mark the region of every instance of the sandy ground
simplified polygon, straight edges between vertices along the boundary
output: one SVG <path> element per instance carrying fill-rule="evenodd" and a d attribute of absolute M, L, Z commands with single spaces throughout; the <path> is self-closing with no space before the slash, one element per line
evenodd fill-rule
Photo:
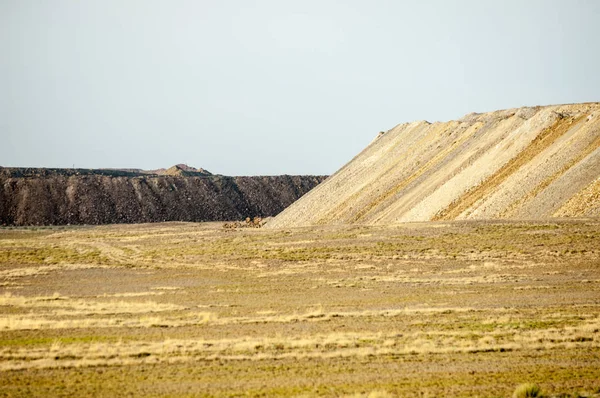
<path fill-rule="evenodd" d="M 286 229 L 225 229 L 219 224 L 168 223 L 93 227 L 0 229 L 0 396 L 406 396 L 507 397 L 523 382 L 537 383 L 547 396 L 600 396 L 600 219 L 530 221 L 462 221 L 396 224 L 388 226 L 328 226 Z"/>

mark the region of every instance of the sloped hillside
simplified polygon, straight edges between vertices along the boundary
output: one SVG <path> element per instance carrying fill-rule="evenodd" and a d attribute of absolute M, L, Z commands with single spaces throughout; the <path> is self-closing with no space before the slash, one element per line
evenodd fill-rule
<path fill-rule="evenodd" d="M 480 114 L 470 114 L 457 121 L 431 123 L 424 121 L 402 124 L 380 135 L 363 151 L 330 178 L 268 223 L 269 228 L 337 223 L 379 224 L 418 221 L 470 219 L 536 219 L 554 217 L 600 216 L 599 192 L 600 182 L 600 103 L 519 108 Z"/>
<path fill-rule="evenodd" d="M 139 171 L 105 170 L 82 170 L 76 171 L 56 169 L 0 169 L 0 225 L 50 225 L 83 224 L 136 223 L 171 221 L 204 221 L 239 220 L 249 217 L 274 216 L 326 178 L 322 176 L 275 176 L 263 177 L 187 176 L 208 172 L 197 170 L 187 170 L 177 169 L 177 175 L 146 175 Z"/>

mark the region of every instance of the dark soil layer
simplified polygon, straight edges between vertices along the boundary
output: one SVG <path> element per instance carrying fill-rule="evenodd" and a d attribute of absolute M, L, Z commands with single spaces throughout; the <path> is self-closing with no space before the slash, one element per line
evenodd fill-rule
<path fill-rule="evenodd" d="M 208 221 L 239 220 L 248 217 L 266 217 L 276 215 L 326 178 L 323 176 L 301 176 L 231 177 L 212 175 L 192 177 L 157 175 L 145 175 L 136 171 L 106 170 L 12 169 L 0 168 L 0 225 L 28 225 L 106 224 L 121 223 L 140 223 L 170 221 Z"/>

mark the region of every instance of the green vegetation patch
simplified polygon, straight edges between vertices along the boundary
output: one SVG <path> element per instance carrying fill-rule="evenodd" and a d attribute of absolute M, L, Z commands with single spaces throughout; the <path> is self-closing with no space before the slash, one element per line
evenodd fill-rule
<path fill-rule="evenodd" d="M 106 264 L 110 261 L 97 249 L 80 249 L 80 250 L 58 246 L 42 246 L 37 248 L 27 247 L 0 247 L 0 263 L 19 264 L 56 264 L 67 263 Z"/>

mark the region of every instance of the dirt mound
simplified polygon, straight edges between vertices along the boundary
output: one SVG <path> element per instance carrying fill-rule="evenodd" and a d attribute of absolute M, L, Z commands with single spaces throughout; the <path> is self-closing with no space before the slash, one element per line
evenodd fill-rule
<path fill-rule="evenodd" d="M 213 175 L 206 170 L 202 169 L 203 168 L 198 169 L 189 166 L 185 164 L 178 164 L 166 170 L 160 172 L 159 175 L 182 176 L 188 176 L 186 177 L 196 176 L 200 177 L 201 176 L 208 176 Z"/>
<path fill-rule="evenodd" d="M 200 177 L 213 175 L 210 172 L 202 168 L 197 169 L 185 164 L 177 164 L 168 169 L 163 168 L 152 170 L 147 170 L 131 168 L 84 169 L 80 168 L 29 168 L 7 167 L 0 167 L 0 177 L 10 177 L 14 178 L 29 177 L 44 177 L 61 175 L 66 176 L 93 175 L 102 175 L 116 177 L 157 176 L 161 175 L 184 176 L 195 176 Z"/>
<path fill-rule="evenodd" d="M 600 216 L 598 201 L 598 179 L 600 175 L 600 103 L 579 104 L 520 108 L 480 114 L 470 114 L 457 121 L 431 123 L 424 121 L 402 124 L 378 136 L 368 147 L 322 184 L 268 223 L 270 228 L 326 224 L 387 224 L 401 222 L 464 219 L 534 219 L 571 216 Z"/>
<path fill-rule="evenodd" d="M 325 176 L 294 176 L 236 177 L 214 176 L 202 169 L 186 169 L 177 165 L 177 175 L 147 175 L 145 171 L 130 170 L 32 169 L 0 168 L 0 225 L 47 225 L 137 223 L 171 221 L 223 221 L 242 220 L 248 217 L 267 217 L 275 215 L 325 179 Z"/>

